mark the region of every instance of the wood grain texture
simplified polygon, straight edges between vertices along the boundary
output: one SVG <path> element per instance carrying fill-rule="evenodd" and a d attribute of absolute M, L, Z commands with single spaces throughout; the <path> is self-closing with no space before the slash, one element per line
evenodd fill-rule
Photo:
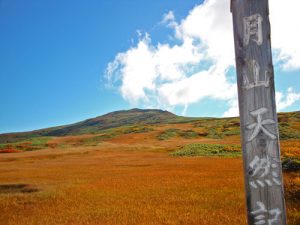
<path fill-rule="evenodd" d="M 282 179 L 277 118 L 276 110 L 273 67 L 271 49 L 271 36 L 268 6 L 268 0 L 231 0 L 231 9 L 233 20 L 235 50 L 237 74 L 238 93 L 243 152 L 245 186 L 248 214 L 248 224 L 256 224 L 281 225 L 286 224 L 285 206 Z"/>

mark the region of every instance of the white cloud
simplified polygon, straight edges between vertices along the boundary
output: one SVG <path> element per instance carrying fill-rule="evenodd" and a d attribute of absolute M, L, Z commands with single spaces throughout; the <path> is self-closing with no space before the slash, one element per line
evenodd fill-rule
<path fill-rule="evenodd" d="M 276 101 L 277 111 L 281 111 L 291 106 L 296 102 L 300 100 L 300 93 L 295 92 L 292 87 L 289 87 L 285 93 L 283 92 L 276 92 Z M 232 117 L 239 116 L 239 109 L 237 95 L 236 97 L 230 100 L 229 103 L 229 108 L 225 113 L 224 111 L 223 117 Z"/>
<path fill-rule="evenodd" d="M 156 45 L 152 44 L 149 34 L 139 35 L 139 40 L 137 45 L 130 48 L 125 52 L 117 54 L 113 62 L 108 64 L 106 74 L 109 81 L 117 86 L 124 99 L 135 105 L 141 105 L 145 107 L 157 107 L 171 109 L 177 106 L 184 106 L 183 115 L 187 110 L 189 105 L 200 101 L 205 98 L 211 98 L 219 100 L 225 100 L 228 104 L 229 108 L 223 116 L 236 116 L 238 112 L 236 85 L 228 79 L 227 71 L 234 65 L 234 47 L 232 25 L 229 0 L 206 0 L 203 4 L 196 6 L 189 12 L 188 16 L 178 23 L 172 10 L 164 15 L 160 24 L 174 30 L 173 40 L 177 44 L 160 43 Z M 285 69 L 291 69 L 300 68 L 299 43 L 300 38 L 299 31 L 295 32 L 287 28 L 288 20 L 291 16 L 284 8 L 287 4 L 279 5 L 278 1 L 270 0 L 270 8 L 273 37 L 272 41 L 277 53 L 276 60 L 281 62 Z M 296 26 L 300 19 L 294 19 L 290 23 L 294 30 Z M 281 99 L 279 110 L 287 106 L 287 98 L 284 105 Z M 291 39 L 289 33 L 296 34 Z M 282 28 L 286 34 L 281 34 Z"/>
<path fill-rule="evenodd" d="M 239 110 L 238 101 L 237 97 L 235 98 L 230 100 L 229 103 L 229 108 L 228 110 L 224 112 L 222 116 L 225 117 L 234 117 L 239 116 Z"/>
<path fill-rule="evenodd" d="M 278 53 L 275 58 L 275 61 L 282 61 L 282 67 L 287 70 L 293 70 L 300 69 L 300 28 L 300 16 L 299 12 L 300 5 L 300 1 L 290 0 L 285 0 L 284 3 L 280 1 L 276 0 L 270 0 L 269 2 L 270 19 L 272 31 L 272 46 Z"/>
<path fill-rule="evenodd" d="M 171 11 L 167 12 L 169 13 L 164 14 L 163 18 L 161 22 L 161 24 L 166 24 L 172 27 L 174 27 L 174 25 L 177 25 L 175 18 L 175 16 L 173 12 Z"/>
<path fill-rule="evenodd" d="M 203 3 L 203 4 L 196 7 L 189 13 L 185 20 L 183 20 L 177 29 L 181 30 L 179 32 L 183 38 L 187 36 L 190 37 L 201 40 L 202 43 L 205 48 L 205 52 L 208 58 L 214 59 L 218 66 L 227 67 L 234 64 L 234 49 L 233 32 L 231 16 L 230 9 L 230 1 L 226 0 L 210 0 Z"/>
<path fill-rule="evenodd" d="M 187 78 L 186 75 L 189 72 L 190 68 L 197 65 L 203 57 L 196 46 L 192 43 L 192 39 L 187 39 L 180 45 L 171 46 L 167 44 L 159 44 L 156 46 L 152 46 L 150 37 L 146 34 L 146 36 L 141 38 L 137 46 L 131 48 L 124 53 L 119 53 L 113 62 L 109 63 L 106 70 L 106 77 L 112 82 L 120 80 L 121 82 L 120 90 L 123 97 L 127 100 L 134 104 L 141 102 L 148 104 L 152 95 L 156 95 L 164 84 L 168 83 L 170 84 Z"/>
<path fill-rule="evenodd" d="M 197 102 L 203 98 L 208 97 L 225 100 L 230 99 L 235 95 L 235 85 L 227 82 L 225 77 L 223 73 L 219 73 L 215 68 L 211 68 L 210 70 L 206 71 L 202 71 L 192 75 L 193 76 L 176 81 L 168 83 L 161 85 L 158 89 L 158 93 L 161 98 L 166 105 L 174 106 L 179 104 L 182 105 L 186 105 Z"/>
<path fill-rule="evenodd" d="M 123 98 L 134 104 L 153 105 L 153 100 L 158 107 L 167 108 L 171 108 L 180 105 L 184 106 L 186 111 L 189 104 L 198 102 L 200 100 L 207 97 L 226 100 L 232 98 L 235 94 L 235 84 L 229 82 L 226 77 L 226 73 L 229 67 L 233 65 L 233 43 L 229 46 L 220 44 L 220 37 L 227 40 L 232 39 L 232 32 L 227 34 L 223 31 L 227 29 L 232 30 L 230 26 L 224 28 L 224 20 L 217 20 L 221 13 L 227 14 L 226 18 L 230 17 L 229 3 L 224 1 L 221 4 L 216 1 L 208 1 L 202 5 L 195 7 L 181 23 L 176 23 L 173 11 L 165 14 L 161 23 L 173 29 L 175 33 L 174 37 L 179 44 L 161 44 L 153 45 L 149 36 L 141 37 L 137 45 L 122 53 L 118 54 L 113 62 L 109 63 L 106 73 L 109 81 L 122 81 L 119 88 Z M 211 62 L 209 68 L 205 70 L 201 69 L 199 64 Z M 227 10 L 223 12 L 221 8 L 226 6 Z M 217 29 L 210 29 L 213 27 Z"/>
<path fill-rule="evenodd" d="M 276 100 L 277 110 L 280 111 L 287 108 L 295 103 L 295 102 L 300 100 L 300 93 L 295 92 L 292 87 L 288 88 L 287 93 L 285 94 L 281 92 L 276 92 Z"/>

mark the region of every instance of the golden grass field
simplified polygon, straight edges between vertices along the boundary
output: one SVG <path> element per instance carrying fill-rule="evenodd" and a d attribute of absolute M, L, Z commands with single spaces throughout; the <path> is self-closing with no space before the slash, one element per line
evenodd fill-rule
<path fill-rule="evenodd" d="M 204 119 L 195 121 L 169 124 L 138 124 L 128 125 L 121 121 L 119 126 L 94 134 L 88 133 L 76 136 L 48 137 L 38 137 L 0 146 L 0 225 L 198 225 L 217 225 L 221 224 L 236 225 L 246 224 L 245 196 L 244 191 L 238 117 L 229 119 Z M 281 142 L 281 155 L 283 159 L 292 159 L 299 162 L 300 152 L 300 117 L 297 113 L 279 114 Z M 300 225 L 300 179 L 299 172 L 284 172 L 284 184 L 286 197 L 288 225 Z M 199 145 L 224 146 L 227 156 L 218 155 L 197 157 L 176 157 L 170 153 L 194 144 Z M 115 113 L 114 117 L 108 116 L 98 117 L 112 119 L 99 124 L 112 124 L 117 118 Z M 128 118 L 118 114 L 122 118 Z"/>
<path fill-rule="evenodd" d="M 169 153 L 180 146 L 194 142 L 235 144 L 239 143 L 239 137 L 233 136 L 221 140 L 173 138 L 161 142 L 155 138 L 160 131 L 167 128 L 162 125 L 152 132 L 146 133 L 120 135 L 107 141 L 100 142 L 94 146 L 82 146 L 82 140 L 89 138 L 93 135 L 63 137 L 51 139 L 48 143 L 51 147 L 36 151 L 27 151 L 16 153 L 1 153 L 0 161 L 0 224 L 7 225 L 177 225 L 211 225 L 224 224 L 233 225 L 246 224 L 246 211 L 241 158 L 195 157 L 172 157 Z M 288 225 L 295 225 L 300 224 L 300 211 L 299 192 L 300 182 L 299 173 L 290 173 L 284 173 L 286 195 Z M 282 151 L 291 154 L 298 154 L 299 141 L 294 142 L 282 142 Z M 188 124 L 178 124 L 176 128 L 189 129 Z M 62 148 L 59 144 L 65 144 Z"/>

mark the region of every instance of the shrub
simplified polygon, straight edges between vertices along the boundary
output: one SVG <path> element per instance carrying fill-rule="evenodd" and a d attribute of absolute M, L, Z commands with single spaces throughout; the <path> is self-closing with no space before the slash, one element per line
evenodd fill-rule
<path fill-rule="evenodd" d="M 158 140 L 165 140 L 170 138 L 175 137 L 178 135 L 180 130 L 178 129 L 168 129 L 164 131 L 157 136 Z"/>
<path fill-rule="evenodd" d="M 183 130 L 185 131 L 180 131 L 179 134 L 181 137 L 186 138 L 195 138 L 199 136 L 198 133 L 192 130 Z"/>
<path fill-rule="evenodd" d="M 240 146 L 234 145 L 214 144 L 204 144 L 196 143 L 194 144 L 188 144 L 177 150 L 171 153 L 172 156 L 213 156 L 230 157 L 234 157 L 241 156 Z"/>
<path fill-rule="evenodd" d="M 283 158 L 282 165 L 282 169 L 285 171 L 300 171 L 300 160 L 295 159 L 291 158 L 285 158 L 284 160 Z"/>

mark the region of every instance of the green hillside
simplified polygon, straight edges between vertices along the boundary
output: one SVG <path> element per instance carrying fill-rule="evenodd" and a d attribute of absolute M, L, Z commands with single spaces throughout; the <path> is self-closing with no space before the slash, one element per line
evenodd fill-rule
<path fill-rule="evenodd" d="M 106 133 L 107 137 L 134 132 L 142 132 L 149 131 L 158 125 L 171 124 L 171 128 L 165 130 L 158 135 L 156 138 L 163 141 L 173 137 L 193 138 L 204 137 L 214 139 L 221 139 L 232 136 L 240 136 L 240 127 L 239 118 L 191 118 L 178 116 L 167 111 L 152 109 L 148 109 L 144 110 L 140 109 L 132 109 L 130 110 L 117 111 L 70 125 L 49 128 L 28 132 L 0 134 L 0 144 L 10 143 L 35 139 L 40 140 L 40 136 L 45 138 L 41 140 L 45 140 L 50 137 L 58 137 L 74 135 L 91 134 L 101 134 Z M 281 140 L 300 139 L 300 112 L 291 112 L 289 113 L 279 113 L 278 116 L 280 135 Z M 175 124 L 189 124 L 193 129 L 185 130 L 180 130 Z"/>
<path fill-rule="evenodd" d="M 96 134 L 108 129 L 131 125 L 148 124 L 174 123 L 187 122 L 195 120 L 195 118 L 189 118 L 185 117 L 177 116 L 167 111 L 152 109 L 133 109 L 129 110 L 125 110 L 113 112 L 94 118 L 85 120 L 74 124 L 62 126 L 43 129 L 34 131 L 2 134 L 0 134 L 0 143 L 7 143 L 19 141 L 37 137 L 46 136 L 53 136 L 57 137 L 62 136 L 76 135 L 89 134 Z"/>

